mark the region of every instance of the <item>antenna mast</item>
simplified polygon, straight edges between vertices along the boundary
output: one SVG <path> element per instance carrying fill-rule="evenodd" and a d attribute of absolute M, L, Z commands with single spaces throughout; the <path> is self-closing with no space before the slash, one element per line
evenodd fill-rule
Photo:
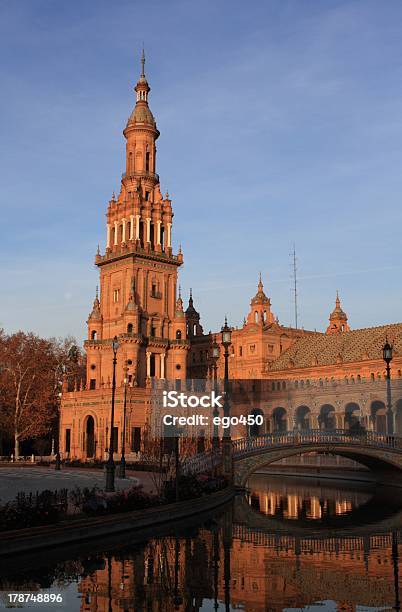
<path fill-rule="evenodd" d="M 294 304 L 295 327 L 297 330 L 298 328 L 298 313 L 297 300 L 298 296 L 297 287 L 297 261 L 296 257 L 295 244 L 293 246 L 292 260 L 293 276 L 293 282 Z"/>

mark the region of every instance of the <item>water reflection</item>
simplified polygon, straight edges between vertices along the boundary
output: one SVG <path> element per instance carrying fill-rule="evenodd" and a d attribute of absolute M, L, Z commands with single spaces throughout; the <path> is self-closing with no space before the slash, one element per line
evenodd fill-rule
<path fill-rule="evenodd" d="M 374 485 L 368 484 L 360 485 L 360 490 L 356 490 L 356 484 L 352 485 L 355 489 L 348 488 L 346 483 L 331 484 L 331 481 L 320 481 L 311 483 L 307 479 L 305 484 L 301 484 L 300 480 L 289 478 L 284 479 L 278 476 L 272 476 L 268 479 L 265 475 L 256 475 L 249 479 L 247 499 L 251 507 L 267 516 L 291 520 L 297 520 L 324 521 L 329 518 L 347 516 L 351 514 L 372 500 L 376 493 Z"/>
<path fill-rule="evenodd" d="M 32 560 L 27 558 L 9 559 L 0 566 L 0 589 L 31 590 L 47 588 L 64 594 L 65 605 L 54 609 L 91 612 L 100 611 L 131 611 L 140 612 L 236 610 L 255 612 L 305 607 L 322 601 L 321 609 L 341 609 L 367 606 L 399 609 L 399 559 L 402 552 L 402 501 L 395 501 L 400 495 L 383 491 L 330 485 L 319 482 L 306 485 L 306 481 L 292 482 L 259 475 L 250 481 L 251 490 L 248 498 L 237 498 L 234 504 L 214 516 L 205 524 L 186 528 L 141 542 L 137 536 L 122 538 L 104 545 L 100 542 L 84 545 L 74 554 L 63 551 L 49 553 L 48 562 L 37 560 L 33 570 Z M 352 520 L 374 503 L 377 509 L 369 521 Z M 345 529 L 328 531 L 328 521 L 348 518 Z M 272 518 L 281 528 L 272 528 Z"/>

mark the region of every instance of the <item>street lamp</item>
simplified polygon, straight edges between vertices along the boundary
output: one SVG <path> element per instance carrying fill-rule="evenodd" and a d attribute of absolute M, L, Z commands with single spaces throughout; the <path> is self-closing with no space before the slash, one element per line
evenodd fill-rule
<path fill-rule="evenodd" d="M 230 418 L 229 389 L 229 368 L 228 364 L 229 356 L 229 348 L 231 344 L 231 330 L 227 323 L 227 319 L 225 316 L 225 323 L 221 330 L 221 334 L 222 344 L 224 348 L 225 369 L 224 372 L 224 416 L 226 419 Z M 230 422 L 228 421 L 224 424 L 226 425 L 223 431 L 222 450 L 222 462 L 223 474 L 231 480 L 232 474 L 232 446 L 230 428 Z"/>
<path fill-rule="evenodd" d="M 230 408 L 228 399 L 229 383 L 229 369 L 228 365 L 229 355 L 229 348 L 231 344 L 231 330 L 227 323 L 227 319 L 225 316 L 225 323 L 221 330 L 222 345 L 223 345 L 225 350 L 224 355 L 225 362 L 224 379 L 224 392 L 225 396 L 224 405 L 224 415 L 225 417 L 229 416 L 229 410 Z M 228 434 L 230 430 L 228 427 Z"/>
<path fill-rule="evenodd" d="M 213 373 L 214 387 L 215 393 L 217 390 L 217 365 L 220 353 L 219 345 L 217 343 L 214 337 L 214 342 L 212 346 L 213 368 Z M 219 416 L 219 411 L 216 405 L 215 406 L 213 412 L 214 421 L 213 434 L 212 446 L 213 450 L 217 450 L 219 447 L 219 428 L 217 423 L 215 422 L 215 418 Z"/>
<path fill-rule="evenodd" d="M 116 374 L 117 352 L 120 346 L 118 342 L 117 336 L 115 336 L 112 342 L 113 358 L 113 367 L 112 390 L 111 416 L 110 425 L 109 457 L 106 466 L 106 481 L 105 492 L 114 492 L 115 488 L 114 477 L 115 479 L 115 465 L 113 456 L 114 450 L 114 409 L 115 401 L 116 379 Z"/>
<path fill-rule="evenodd" d="M 126 415 L 127 397 L 128 369 L 127 360 L 124 369 L 123 368 L 124 374 L 124 396 L 123 419 L 123 429 L 122 438 L 121 457 L 119 473 L 120 478 L 126 479 L 126 472 L 125 449 L 126 427 Z"/>
<path fill-rule="evenodd" d="M 58 395 L 59 402 L 57 420 L 57 432 L 58 436 L 57 443 L 57 450 L 55 460 L 55 470 L 60 472 L 61 468 L 60 442 L 61 433 L 60 430 L 60 420 L 61 406 L 62 392 L 59 392 Z M 63 381 L 59 381 L 59 385 L 62 387 L 65 378 L 66 372 L 66 367 L 63 363 L 61 367 Z"/>
<path fill-rule="evenodd" d="M 392 360 L 393 356 L 393 348 L 386 337 L 386 341 L 383 347 L 383 359 L 386 364 L 386 370 L 387 392 L 387 435 L 393 435 L 394 431 L 393 415 L 391 397 L 391 377 L 390 364 Z"/>

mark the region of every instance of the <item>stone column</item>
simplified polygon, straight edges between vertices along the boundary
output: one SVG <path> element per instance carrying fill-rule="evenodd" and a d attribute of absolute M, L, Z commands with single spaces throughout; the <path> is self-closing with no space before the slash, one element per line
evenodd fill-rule
<path fill-rule="evenodd" d="M 126 220 L 124 217 L 122 220 L 122 242 L 125 243 L 126 241 Z"/>
<path fill-rule="evenodd" d="M 160 353 L 160 378 L 163 379 L 165 378 L 165 353 L 163 352 L 164 353 Z"/>
<path fill-rule="evenodd" d="M 344 429 L 345 424 L 344 426 L 343 414 L 341 413 L 335 413 L 335 420 L 337 429 Z"/>
<path fill-rule="evenodd" d="M 156 240 L 156 244 L 159 245 L 161 244 L 161 220 L 157 220 L 157 225 Z"/>
<path fill-rule="evenodd" d="M 150 376 L 151 368 L 151 351 L 147 351 L 146 353 L 147 363 L 147 378 L 151 377 Z"/>
<path fill-rule="evenodd" d="M 151 218 L 146 218 L 146 242 L 149 243 L 150 241 L 150 232 Z"/>
<path fill-rule="evenodd" d="M 114 229 L 115 233 L 114 238 L 114 245 L 117 245 L 118 243 L 118 224 L 116 220 L 114 223 Z"/>
<path fill-rule="evenodd" d="M 138 240 L 140 239 L 140 233 L 139 235 L 140 227 L 140 215 L 136 215 L 135 217 L 136 221 L 135 228 L 135 239 Z"/>
<path fill-rule="evenodd" d="M 130 215 L 130 231 L 129 240 L 133 240 L 134 232 L 134 215 Z"/>
<path fill-rule="evenodd" d="M 111 228 L 109 222 L 107 225 L 107 241 L 106 248 L 110 249 L 110 234 Z"/>
<path fill-rule="evenodd" d="M 166 226 L 167 231 L 166 240 L 166 244 L 167 248 L 170 248 L 171 246 L 171 231 L 172 223 L 167 223 Z"/>

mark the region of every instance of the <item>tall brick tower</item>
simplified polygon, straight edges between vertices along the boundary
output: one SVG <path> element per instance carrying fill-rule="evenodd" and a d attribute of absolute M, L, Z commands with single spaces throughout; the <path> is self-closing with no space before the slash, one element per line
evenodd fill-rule
<path fill-rule="evenodd" d="M 162 195 L 156 167 L 156 141 L 160 134 L 148 103 L 150 88 L 145 75 L 145 58 L 143 52 L 141 75 L 135 87 L 136 103 L 123 132 L 126 142 L 126 168 L 122 175 L 120 192 L 117 198 L 113 195 L 107 208 L 106 247 L 103 255 L 98 251 L 95 260 L 100 272 L 100 297 L 97 293 L 88 321 L 88 338 L 84 345 L 87 355 L 87 377 L 85 388 L 71 392 L 65 389 L 62 402 L 61 435 L 60 449 L 72 456 L 88 457 L 101 456 L 107 446 L 106 430 L 110 401 L 113 361 L 112 340 L 117 335 L 119 344 L 116 374 L 118 393 L 116 404 L 116 429 L 121 421 L 121 395 L 123 391 L 124 368 L 128 366 L 128 380 L 131 388 L 130 397 L 138 405 L 135 417 L 142 429 L 146 419 L 147 390 L 152 378 L 185 379 L 189 345 L 180 299 L 176 301 L 177 273 L 183 261 L 181 250 L 176 256 L 172 250 L 172 205 L 168 194 Z"/>

